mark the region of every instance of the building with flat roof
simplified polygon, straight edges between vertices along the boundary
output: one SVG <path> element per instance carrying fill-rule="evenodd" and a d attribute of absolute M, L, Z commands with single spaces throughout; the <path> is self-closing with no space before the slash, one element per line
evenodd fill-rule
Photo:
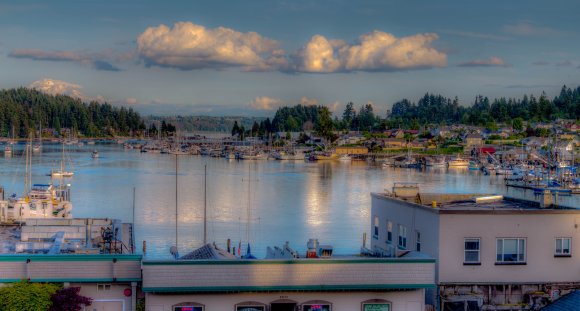
<path fill-rule="evenodd" d="M 580 286 L 580 274 L 573 272 L 579 270 L 574 249 L 580 249 L 580 238 L 576 237 L 580 223 L 580 210 L 555 205 L 549 192 L 543 194 L 541 203 L 504 197 L 475 194 L 446 194 L 420 193 L 417 184 L 395 184 L 392 191 L 381 193 L 372 193 L 371 224 L 371 249 L 373 253 L 387 257 L 397 257 L 411 250 L 421 251 L 437 259 L 436 278 L 438 289 L 437 299 L 441 310 L 491 310 L 534 310 L 548 303 L 559 295 Z"/>
<path fill-rule="evenodd" d="M 434 259 L 423 257 L 397 258 L 374 258 L 351 256 L 326 259 L 312 259 L 308 258 L 287 260 L 199 260 L 143 261 L 143 290 L 146 294 L 147 310 L 151 311 L 216 310 L 249 311 L 315 311 L 347 311 L 360 310 L 364 311 L 425 310 L 424 295 L 425 289 L 434 287 Z"/>

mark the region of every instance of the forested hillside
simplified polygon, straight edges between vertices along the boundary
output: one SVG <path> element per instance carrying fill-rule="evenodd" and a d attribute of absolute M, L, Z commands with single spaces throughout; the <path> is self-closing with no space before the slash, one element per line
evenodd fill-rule
<path fill-rule="evenodd" d="M 0 136 L 22 138 L 32 132 L 36 132 L 40 129 L 54 129 L 58 135 L 62 129 L 67 128 L 73 133 L 90 137 L 102 137 L 116 135 L 129 135 L 146 128 L 139 114 L 130 108 L 116 107 L 106 103 L 101 104 L 96 102 L 84 103 L 79 99 L 63 95 L 52 96 L 33 89 L 24 88 L 0 90 Z"/>

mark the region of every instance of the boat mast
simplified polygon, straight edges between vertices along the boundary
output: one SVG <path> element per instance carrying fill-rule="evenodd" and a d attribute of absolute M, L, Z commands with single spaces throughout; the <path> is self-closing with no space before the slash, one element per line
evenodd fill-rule
<path fill-rule="evenodd" d="M 175 246 L 178 250 L 178 157 L 179 156 L 175 155 Z"/>
<path fill-rule="evenodd" d="M 203 244 L 206 245 L 207 243 L 207 165 L 208 164 L 204 165 L 204 225 Z"/>

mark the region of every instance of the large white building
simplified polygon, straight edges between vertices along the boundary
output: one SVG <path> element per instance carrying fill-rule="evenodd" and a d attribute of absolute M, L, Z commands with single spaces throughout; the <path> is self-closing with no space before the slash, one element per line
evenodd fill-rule
<path fill-rule="evenodd" d="M 498 310 L 532 310 L 544 305 L 570 289 L 580 288 L 580 266 L 576 258 L 580 243 L 579 229 L 580 221 L 580 210 L 557 206 L 551 203 L 552 194 L 545 194 L 541 203 L 501 197 L 472 194 L 432 194 L 420 193 L 416 185 L 396 184 L 392 192 L 372 193 L 371 226 L 371 248 L 377 254 L 395 258 L 409 250 L 421 251 L 437 259 L 436 280 L 438 287 L 437 297 L 427 297 L 438 300 L 439 307 L 443 310 Z"/>

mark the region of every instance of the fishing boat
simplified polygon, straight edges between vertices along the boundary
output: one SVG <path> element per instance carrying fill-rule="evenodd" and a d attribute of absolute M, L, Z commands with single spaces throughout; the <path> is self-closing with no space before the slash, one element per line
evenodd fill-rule
<path fill-rule="evenodd" d="M 98 151 L 97 150 L 93 150 L 92 154 L 91 155 L 92 158 L 95 159 L 100 157 L 98 156 L 100 156 Z"/>

